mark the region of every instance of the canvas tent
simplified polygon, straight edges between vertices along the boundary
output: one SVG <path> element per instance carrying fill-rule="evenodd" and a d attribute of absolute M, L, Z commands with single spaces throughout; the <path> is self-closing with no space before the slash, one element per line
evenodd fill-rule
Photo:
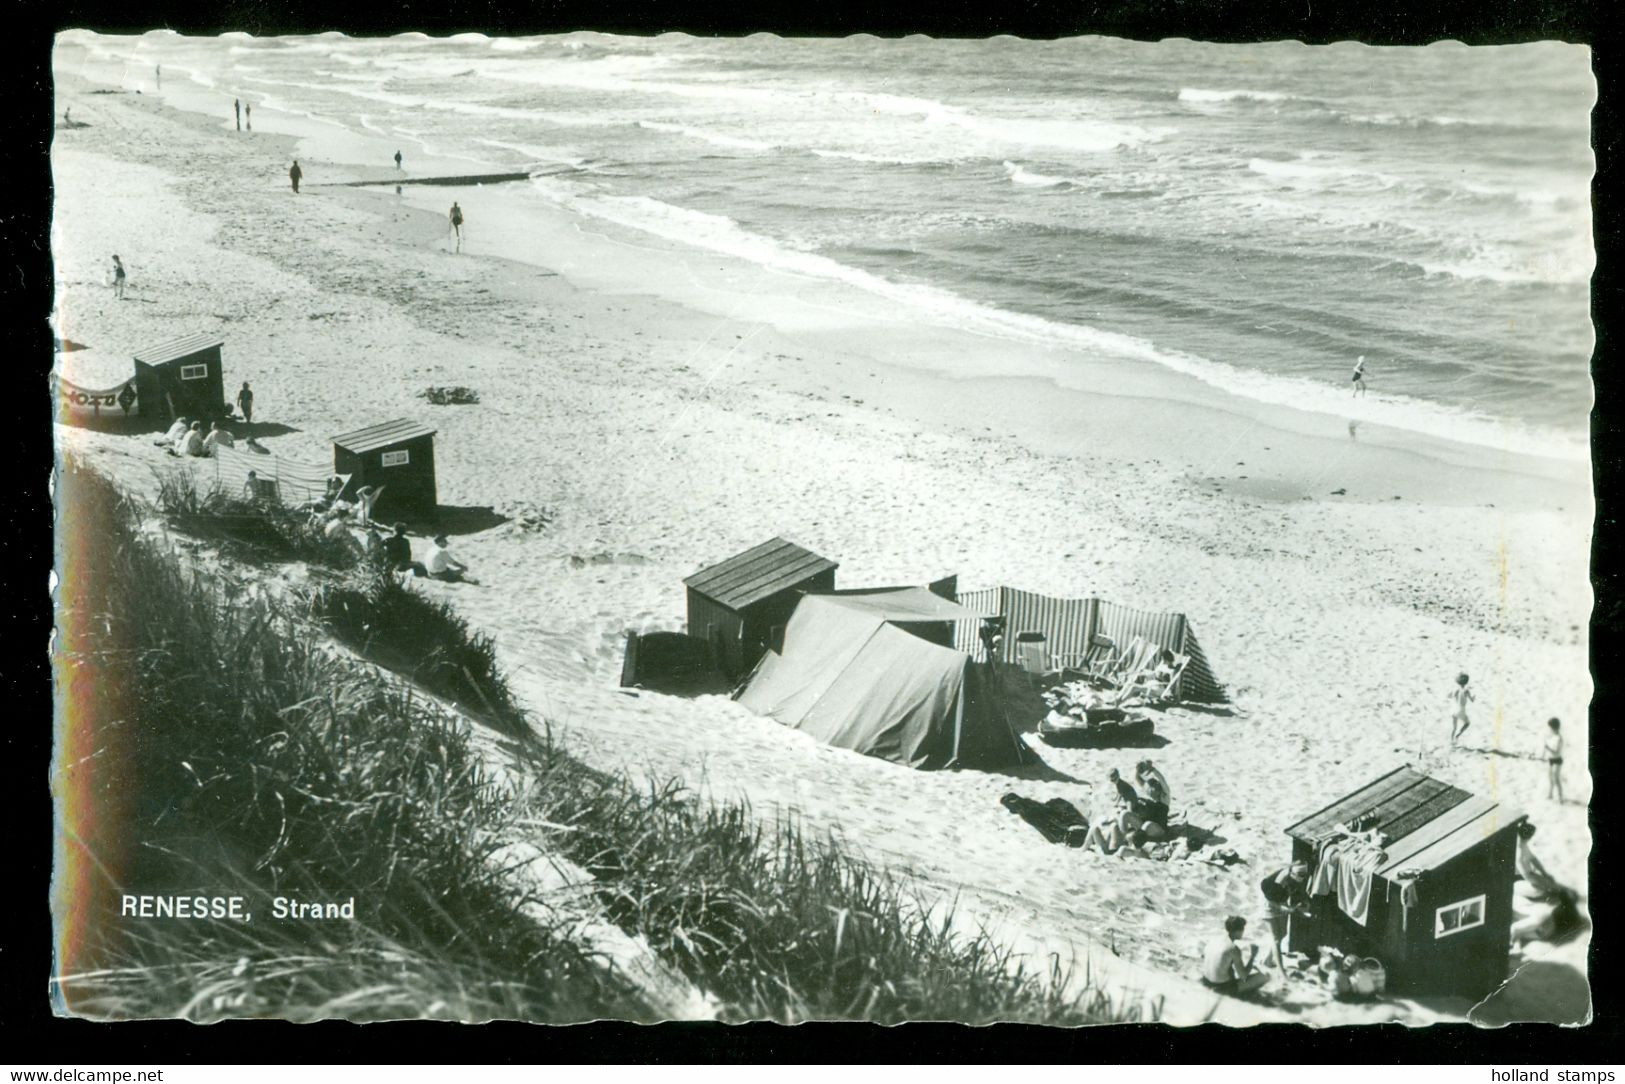
<path fill-rule="evenodd" d="M 782 652 L 768 651 L 737 697 L 744 706 L 832 745 L 920 768 L 981 767 L 1020 762 L 1026 751 L 1005 716 L 983 669 L 964 653 L 921 636 L 949 624 L 977 624 L 985 616 L 917 587 L 805 595 L 795 608 L 785 632 Z"/>

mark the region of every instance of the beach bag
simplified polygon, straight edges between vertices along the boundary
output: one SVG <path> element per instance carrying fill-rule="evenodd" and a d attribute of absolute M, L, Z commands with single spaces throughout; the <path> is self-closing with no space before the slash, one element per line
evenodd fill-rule
<path fill-rule="evenodd" d="M 1361 996 L 1370 997 L 1383 993 L 1386 987 L 1386 971 L 1384 965 L 1375 957 L 1368 957 L 1359 961 L 1350 978 L 1350 984 L 1354 993 Z"/>

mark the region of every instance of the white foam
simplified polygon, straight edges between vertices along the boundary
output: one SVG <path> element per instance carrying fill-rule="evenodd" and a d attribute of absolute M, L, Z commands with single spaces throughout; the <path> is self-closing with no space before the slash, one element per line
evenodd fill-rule
<path fill-rule="evenodd" d="M 1045 175 L 1029 171 L 1016 163 L 1006 160 L 1003 165 L 1011 182 L 1020 185 L 1039 187 L 1052 187 L 1075 183 L 1070 179 L 1065 177 Z"/>
<path fill-rule="evenodd" d="M 1178 94 L 1178 100 L 1187 102 L 1204 103 L 1217 103 L 1241 100 L 1264 102 L 1276 102 L 1288 100 L 1291 96 L 1283 93 L 1242 89 L 1213 90 L 1198 88 L 1181 88 Z"/>
<path fill-rule="evenodd" d="M 941 163 L 951 160 L 942 158 L 885 156 L 853 151 L 847 151 L 819 148 L 812 148 L 810 153 L 818 157 L 842 159 L 863 163 L 876 164 L 921 165 Z"/>
<path fill-rule="evenodd" d="M 496 52 L 525 52 L 535 48 L 541 43 L 532 41 L 528 42 L 510 38 L 493 38 L 490 47 Z"/>
<path fill-rule="evenodd" d="M 556 149 L 487 138 L 478 138 L 477 142 L 486 145 L 514 151 L 526 157 L 527 161 L 532 164 L 565 164 L 579 169 L 585 166 L 586 160 L 578 156 L 562 154 Z"/>
<path fill-rule="evenodd" d="M 940 322 L 977 333 L 1156 364 L 1238 397 L 1278 406 L 1414 431 L 1448 440 L 1529 455 L 1585 461 L 1590 451 L 1582 440 L 1420 400 L 1375 394 L 1352 400 L 1344 386 L 1247 370 L 1184 352 L 1161 348 L 1148 340 L 1081 325 L 1065 324 L 976 302 L 937 287 L 896 283 L 813 252 L 798 251 L 746 230 L 727 217 L 679 207 L 643 196 L 609 196 L 554 178 L 532 178 L 533 190 L 568 209 L 685 245 L 729 255 L 780 272 L 840 282 L 903 305 Z"/>
<path fill-rule="evenodd" d="M 639 128 L 684 136 L 714 145 L 735 149 L 759 151 L 770 151 L 774 149 L 774 145 L 770 143 L 698 129 L 682 125 L 654 121 L 640 120 L 633 123 Z"/>

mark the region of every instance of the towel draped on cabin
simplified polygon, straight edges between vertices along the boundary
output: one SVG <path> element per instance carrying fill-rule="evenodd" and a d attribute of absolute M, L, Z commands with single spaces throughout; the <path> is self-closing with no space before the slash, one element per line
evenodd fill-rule
<path fill-rule="evenodd" d="M 1375 871 L 1386 858 L 1381 835 L 1377 831 L 1355 832 L 1340 824 L 1319 841 L 1317 863 L 1309 885 L 1309 895 L 1315 897 L 1336 894 L 1339 908 L 1358 924 L 1365 925 L 1369 907 L 1372 879 Z"/>

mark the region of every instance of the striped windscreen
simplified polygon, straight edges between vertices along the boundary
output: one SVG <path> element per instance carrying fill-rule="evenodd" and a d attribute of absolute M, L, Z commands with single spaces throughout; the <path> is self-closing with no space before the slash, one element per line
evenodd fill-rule
<path fill-rule="evenodd" d="M 209 458 L 187 460 L 202 491 L 216 489 L 230 496 L 243 495 L 249 471 L 254 472 L 258 480 L 276 482 L 277 493 L 284 504 L 297 504 L 322 497 L 329 479 L 336 476 L 330 467 L 291 462 L 281 456 L 260 454 L 236 448 L 219 447 Z"/>
<path fill-rule="evenodd" d="M 1186 701 L 1219 702 L 1225 698 L 1183 614 L 1141 610 L 1096 599 L 1059 599 L 1008 587 L 995 587 L 959 593 L 958 601 L 968 608 L 1000 615 L 1005 619 L 1001 661 L 1013 664 L 1020 633 L 1038 633 L 1044 635 L 1048 665 L 1054 668 L 1080 665 L 1093 637 L 1100 635 L 1109 636 L 1121 649 L 1137 636 L 1190 658 L 1177 691 Z M 974 622 L 961 622 L 955 627 L 955 646 L 980 661 L 986 661 Z"/>

